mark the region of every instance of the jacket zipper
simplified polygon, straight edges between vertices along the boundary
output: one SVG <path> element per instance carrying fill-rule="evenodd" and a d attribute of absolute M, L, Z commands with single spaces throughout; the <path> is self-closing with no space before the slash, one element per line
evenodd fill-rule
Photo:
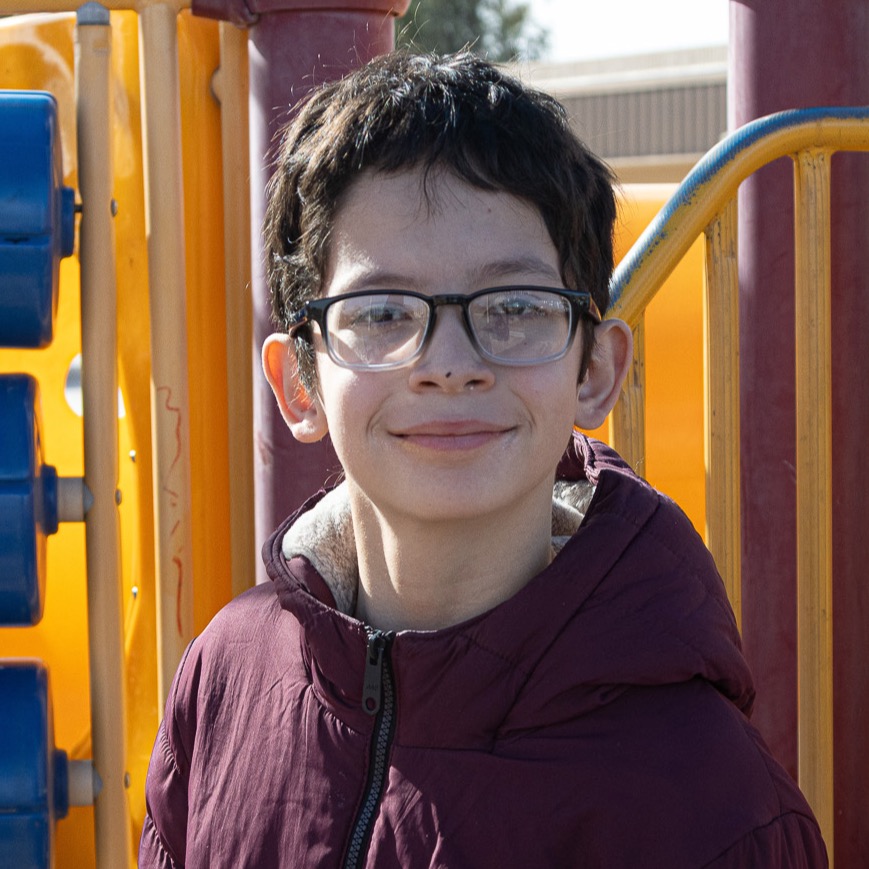
<path fill-rule="evenodd" d="M 362 707 L 366 713 L 376 717 L 370 745 L 368 777 L 360 810 L 354 822 L 344 865 L 345 869 L 358 869 L 366 853 L 385 784 L 388 755 L 394 733 L 395 713 L 395 701 L 393 677 L 389 655 L 393 634 L 369 628 L 362 700 Z"/>

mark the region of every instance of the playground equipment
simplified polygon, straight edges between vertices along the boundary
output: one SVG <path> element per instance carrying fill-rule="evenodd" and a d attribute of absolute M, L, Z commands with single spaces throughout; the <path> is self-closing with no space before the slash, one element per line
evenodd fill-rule
<path fill-rule="evenodd" d="M 28 375 L 0 374 L 0 417 L 3 421 L 2 446 L 0 468 L 0 587 L 0 622 L 9 625 L 33 625 L 42 618 L 45 591 L 46 557 L 46 537 L 57 532 L 59 521 L 83 521 L 91 500 L 82 480 L 78 478 L 58 478 L 55 468 L 42 462 L 38 383 Z"/>
<path fill-rule="evenodd" d="M 739 427 L 736 237 L 735 230 L 736 193 L 740 182 L 763 165 L 781 156 L 792 156 L 795 164 L 797 359 L 797 506 L 799 517 L 797 591 L 799 657 L 799 782 L 819 820 L 827 842 L 832 842 L 834 825 L 833 754 L 832 465 L 830 257 L 830 164 L 834 152 L 869 150 L 869 108 L 792 111 L 750 123 L 711 152 L 691 173 L 618 269 L 613 280 L 614 312 L 641 330 L 643 311 L 659 284 L 701 230 L 706 235 L 707 457 L 707 539 L 739 620 L 741 613 Z M 625 432 L 635 429 L 629 417 L 641 402 L 642 386 L 635 385 L 639 398 L 615 411 L 624 418 L 619 428 Z"/>
<path fill-rule="evenodd" d="M 3 94 L 3 137 L 0 143 L 0 190 L 4 192 L 0 214 L 0 236 L 2 247 L 2 280 L 0 295 L 4 316 L 0 324 L 0 344 L 16 347 L 42 347 L 50 343 L 57 301 L 59 259 L 73 252 L 73 190 L 62 185 L 55 100 L 49 94 L 29 93 Z"/>
<path fill-rule="evenodd" d="M 68 770 L 66 753 L 54 749 L 52 715 L 47 670 L 36 662 L 0 662 L 0 690 L 4 699 L 0 719 L 4 740 L 0 749 L 0 804 L 4 810 L 0 818 L 0 851 L 9 864 L 29 867 L 50 865 L 55 820 L 65 817 L 68 811 Z"/>
<path fill-rule="evenodd" d="M 268 433 L 255 442 L 250 424 L 253 314 L 246 288 L 259 260 L 249 249 L 249 223 L 256 224 L 271 119 L 259 127 L 248 167 L 247 69 L 259 111 L 293 101 L 272 91 L 264 55 L 282 50 L 279 34 L 265 25 L 270 15 L 292 20 L 310 42 L 301 53 L 319 51 L 309 3 L 294 3 L 287 12 L 262 11 L 250 43 L 234 25 L 200 20 L 170 4 L 143 3 L 137 12 L 88 6 L 77 14 L 12 18 L 0 24 L 0 42 L 7 65 L 0 73 L 0 88 L 47 88 L 58 96 L 52 161 L 52 267 L 60 276 L 43 302 L 55 318 L 53 338 L 30 339 L 45 349 L 0 349 L 0 375 L 19 371 L 10 410 L 0 410 L 0 485 L 5 485 L 6 435 L 18 426 L 32 433 L 33 449 L 19 475 L 39 517 L 0 556 L 21 559 L 26 544 L 35 549 L 37 606 L 43 620 L 0 631 L 0 656 L 15 662 L 0 670 L 0 699 L 18 722 L 28 717 L 39 737 L 14 756 L 39 784 L 10 788 L 21 809 L 40 818 L 27 839 L 0 833 L 0 865 L 13 838 L 20 848 L 12 864 L 73 867 L 134 865 L 133 852 L 142 818 L 145 769 L 171 674 L 185 644 L 226 600 L 253 581 L 253 452 L 263 467 L 275 459 Z M 833 150 L 869 148 L 865 114 L 851 111 L 782 117 L 743 131 L 719 147 L 694 173 L 615 276 L 616 310 L 637 328 L 639 353 L 612 436 L 641 472 L 679 501 L 713 548 L 735 606 L 740 613 L 738 422 L 736 353 L 734 196 L 741 179 L 780 154 L 798 154 L 800 189 L 813 206 L 801 248 L 801 286 L 826 286 L 825 168 Z M 832 672 L 830 668 L 829 474 L 810 480 L 801 468 L 806 510 L 801 613 L 801 685 L 802 780 L 833 847 Z M 671 191 L 627 189 L 618 246 L 624 255 Z M 704 259 L 709 276 L 707 455 L 704 463 L 702 276 Z M 64 400 L 71 360 L 82 352 L 82 418 Z M 59 264 L 60 252 L 72 250 L 72 187 L 79 188 L 82 214 L 77 251 Z M 806 294 L 807 323 L 824 323 L 824 294 Z M 45 542 L 55 520 L 87 508 L 87 531 L 67 523 Z M 64 797 L 64 751 L 73 782 L 84 781 L 84 795 Z M 79 507 L 54 509 L 52 466 L 58 467 L 58 506 L 70 491 Z M 827 403 L 823 364 L 818 391 L 801 400 L 803 408 Z M 374 14 L 351 2 L 351 32 Z M 297 84 L 312 69 L 306 54 L 291 70 Z M 382 27 L 364 46 L 374 52 L 391 38 Z M 824 341 L 799 358 L 829 359 Z M 104 789 L 93 803 L 92 759 Z M 818 422 L 821 450 L 829 423 Z M 144 77 L 139 77 L 139 24 Z"/>
<path fill-rule="evenodd" d="M 43 347 L 51 342 L 57 305 L 59 260 L 73 252 L 73 190 L 62 185 L 56 102 L 49 93 L 0 93 L 0 233 L 0 341 L 13 347 Z M 42 618 L 46 589 L 46 537 L 57 532 L 59 521 L 82 521 L 93 502 L 82 478 L 58 478 L 55 468 L 44 463 L 38 382 L 28 374 L 0 374 L 0 625 L 34 626 Z M 0 659 L 0 734 L 0 852 L 6 865 L 29 867 L 48 866 L 52 863 L 55 820 L 66 817 L 70 804 L 91 804 L 99 785 L 88 762 L 69 763 L 65 752 L 55 748 L 48 671 L 41 662 L 23 659 Z"/>

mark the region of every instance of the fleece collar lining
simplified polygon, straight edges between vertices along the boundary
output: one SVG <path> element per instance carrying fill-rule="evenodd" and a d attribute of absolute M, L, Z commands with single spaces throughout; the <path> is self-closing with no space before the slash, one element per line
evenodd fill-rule
<path fill-rule="evenodd" d="M 287 560 L 300 556 L 309 561 L 330 588 L 338 610 L 351 615 L 355 610 L 359 577 L 354 533 L 347 485 L 346 481 L 329 492 L 310 510 L 300 516 L 285 534 L 282 543 L 282 553 Z M 595 487 L 587 480 L 555 482 L 552 506 L 552 549 L 554 557 L 577 530 L 587 512 Z"/>

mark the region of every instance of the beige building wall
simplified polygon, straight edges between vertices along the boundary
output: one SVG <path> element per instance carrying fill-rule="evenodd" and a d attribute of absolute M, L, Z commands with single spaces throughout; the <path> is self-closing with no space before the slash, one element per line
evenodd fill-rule
<path fill-rule="evenodd" d="M 680 181 L 703 154 L 716 144 L 726 132 L 726 93 L 727 47 L 721 46 L 628 57 L 557 64 L 522 64 L 513 69 L 524 81 L 554 95 L 564 103 L 577 132 L 589 146 L 612 166 L 623 183 Z"/>

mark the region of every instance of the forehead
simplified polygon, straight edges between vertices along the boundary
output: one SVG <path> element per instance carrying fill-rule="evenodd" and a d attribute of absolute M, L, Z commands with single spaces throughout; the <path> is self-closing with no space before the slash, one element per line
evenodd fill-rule
<path fill-rule="evenodd" d="M 558 253 L 535 206 L 508 193 L 480 190 L 446 171 L 409 170 L 397 173 L 364 172 L 349 188 L 338 207 L 332 229 L 326 265 L 324 294 L 330 295 L 370 288 L 397 285 L 423 292 L 468 292 L 487 286 L 512 283 L 561 285 Z"/>

